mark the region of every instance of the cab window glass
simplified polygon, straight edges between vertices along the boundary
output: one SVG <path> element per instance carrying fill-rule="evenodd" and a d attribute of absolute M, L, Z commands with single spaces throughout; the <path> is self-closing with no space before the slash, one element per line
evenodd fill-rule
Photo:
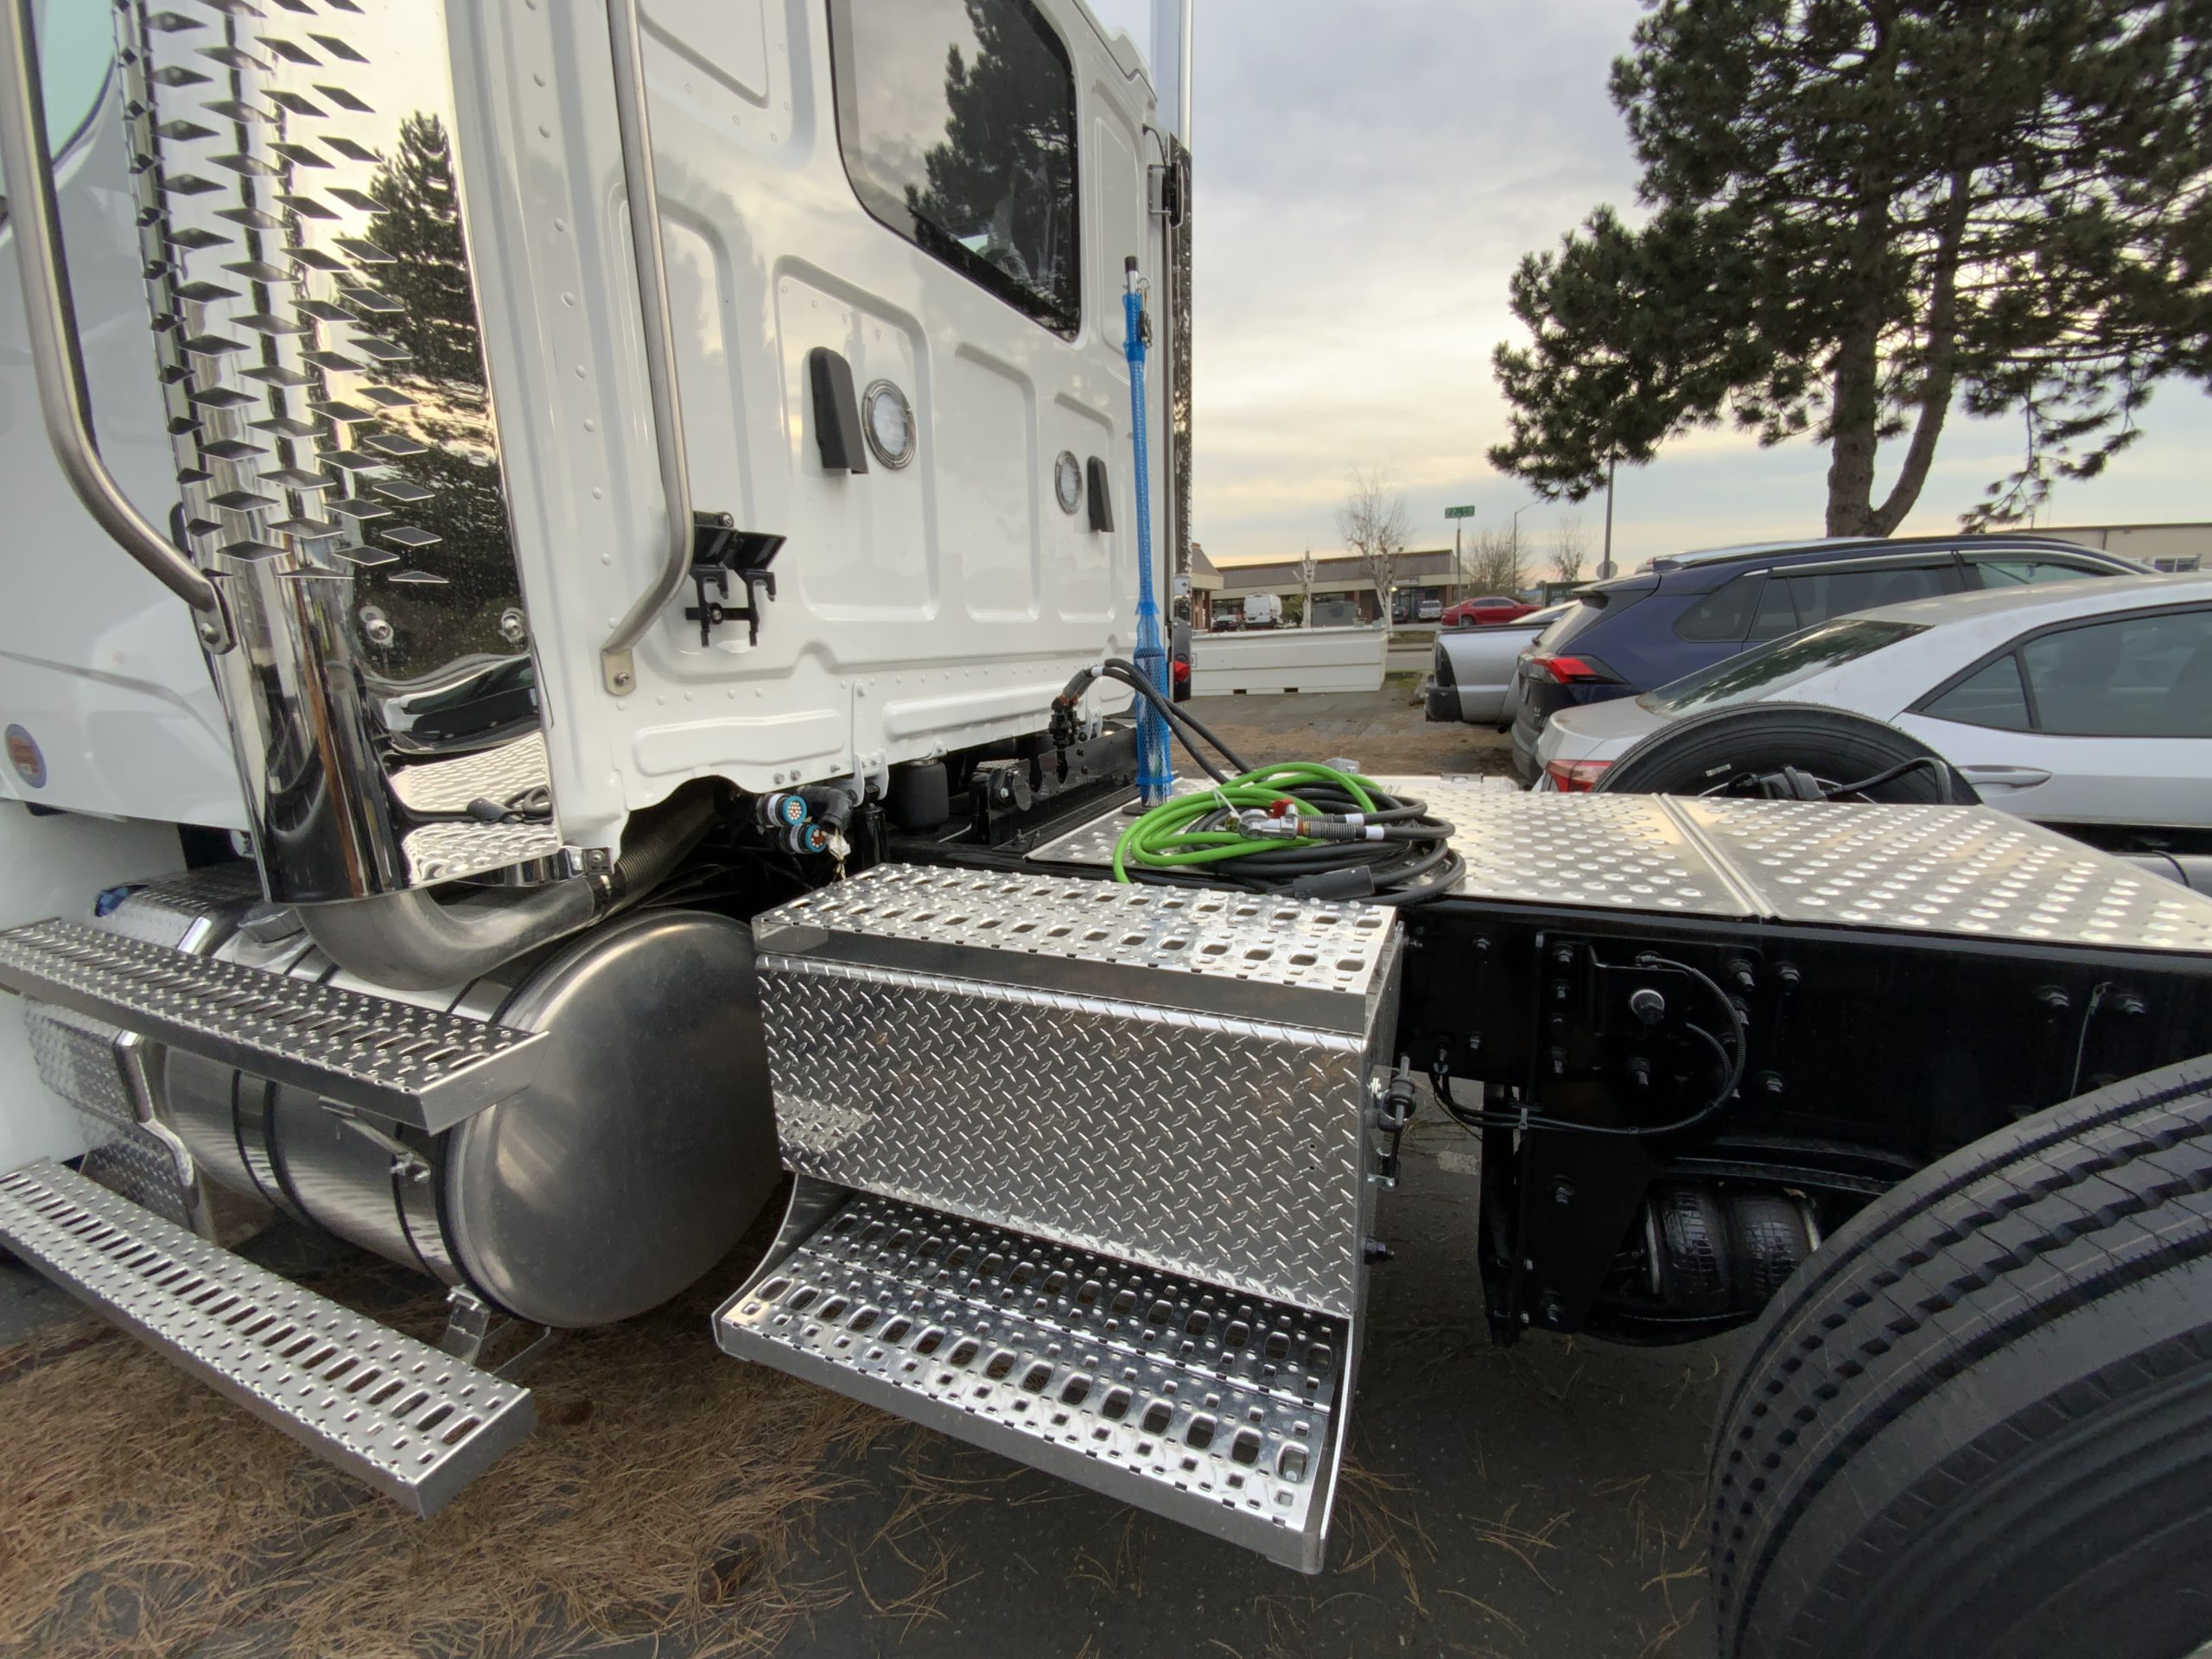
<path fill-rule="evenodd" d="M 81 137 L 93 118 L 111 66 L 115 39 L 111 8 L 75 0 L 42 0 L 37 8 L 36 24 L 43 107 L 51 155 L 59 157 Z"/>
<path fill-rule="evenodd" d="M 855 190 L 872 216 L 1056 332 L 1072 337 L 1079 324 L 1076 84 L 1068 49 L 1029 0 L 837 0 L 831 10 L 836 106 L 843 160 Z"/>
<path fill-rule="evenodd" d="M 2033 696 L 2038 729 L 2057 735 L 2212 738 L 2212 610 L 2133 617 L 2063 630 L 2028 641 L 2018 650 L 2023 669 Z"/>
<path fill-rule="evenodd" d="M 1734 642 L 1742 640 L 1758 602 L 1759 588 L 1767 579 L 1765 572 L 1751 572 L 1735 577 L 1688 607 L 1677 620 L 1674 629 L 1680 639 L 1696 642 Z"/>
<path fill-rule="evenodd" d="M 2029 730 L 2031 721 L 2018 658 L 2008 652 L 1926 704 L 1923 712 L 1934 718 L 2002 730 Z"/>

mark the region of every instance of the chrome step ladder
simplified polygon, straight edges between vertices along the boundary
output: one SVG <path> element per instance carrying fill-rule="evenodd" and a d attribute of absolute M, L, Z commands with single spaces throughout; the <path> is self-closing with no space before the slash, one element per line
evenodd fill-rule
<path fill-rule="evenodd" d="M 1313 1573 L 1319 1569 L 1351 1373 L 1349 1321 L 880 1197 L 849 1193 L 801 1178 L 785 1236 L 755 1277 L 716 1313 L 714 1332 L 725 1353 L 763 1363 Z"/>
<path fill-rule="evenodd" d="M 1393 1166 L 1395 1003 L 1403 939 L 1389 912 L 1302 899 L 884 864 L 754 918 L 756 958 L 782 1160 L 796 1177 L 791 1209 L 765 1263 L 716 1313 L 714 1333 L 723 1351 L 788 1371 L 1311 1573 L 1320 1571 L 1353 1392 L 1375 1192 Z"/>
<path fill-rule="evenodd" d="M 368 1319 L 215 1246 L 59 1165 L 41 1161 L 0 1177 L 0 1240 L 37 1270 L 294 1439 L 424 1517 L 435 1513 L 535 1427 L 535 1404 L 528 1390 Z"/>
<path fill-rule="evenodd" d="M 81 924 L 49 918 L 0 931 L 0 988 L 95 1017 L 159 1042 L 311 1090 L 333 1102 L 435 1134 L 526 1088 L 543 1058 L 540 1035 L 180 951 Z"/>

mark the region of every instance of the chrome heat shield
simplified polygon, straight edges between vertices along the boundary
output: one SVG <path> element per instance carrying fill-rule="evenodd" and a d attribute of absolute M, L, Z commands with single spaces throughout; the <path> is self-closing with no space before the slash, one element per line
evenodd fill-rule
<path fill-rule="evenodd" d="M 219 587 L 237 644 L 210 658 L 229 715 L 258 860 L 271 898 L 289 903 L 349 899 L 560 859 L 561 852 L 463 214 L 467 171 L 455 135 L 445 9 L 439 0 L 296 0 L 261 7 L 211 0 L 130 0 L 116 10 L 143 262 L 189 551 Z"/>

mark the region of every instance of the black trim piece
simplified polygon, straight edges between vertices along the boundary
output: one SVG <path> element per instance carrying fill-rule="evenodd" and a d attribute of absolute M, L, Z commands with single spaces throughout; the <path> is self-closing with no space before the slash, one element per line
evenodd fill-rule
<path fill-rule="evenodd" d="M 1089 506 L 1089 524 L 1093 532 L 1111 532 L 1114 528 L 1109 481 L 1106 463 L 1102 457 L 1090 456 L 1086 464 L 1086 493 Z"/>
<path fill-rule="evenodd" d="M 828 471 L 864 474 L 869 470 L 851 368 L 842 354 L 819 346 L 810 351 L 807 359 L 817 447 L 823 465 Z"/>

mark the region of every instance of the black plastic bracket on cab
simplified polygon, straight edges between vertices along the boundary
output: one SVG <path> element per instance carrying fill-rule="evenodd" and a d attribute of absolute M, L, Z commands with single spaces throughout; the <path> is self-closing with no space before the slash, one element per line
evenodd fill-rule
<path fill-rule="evenodd" d="M 817 440 L 822 462 L 826 470 L 864 474 L 869 471 L 851 368 L 842 355 L 825 346 L 810 349 L 807 358 Z"/>
<path fill-rule="evenodd" d="M 1095 532 L 1110 532 L 1114 528 L 1109 475 L 1106 463 L 1102 457 L 1091 456 L 1087 461 L 1086 478 L 1090 529 Z"/>

